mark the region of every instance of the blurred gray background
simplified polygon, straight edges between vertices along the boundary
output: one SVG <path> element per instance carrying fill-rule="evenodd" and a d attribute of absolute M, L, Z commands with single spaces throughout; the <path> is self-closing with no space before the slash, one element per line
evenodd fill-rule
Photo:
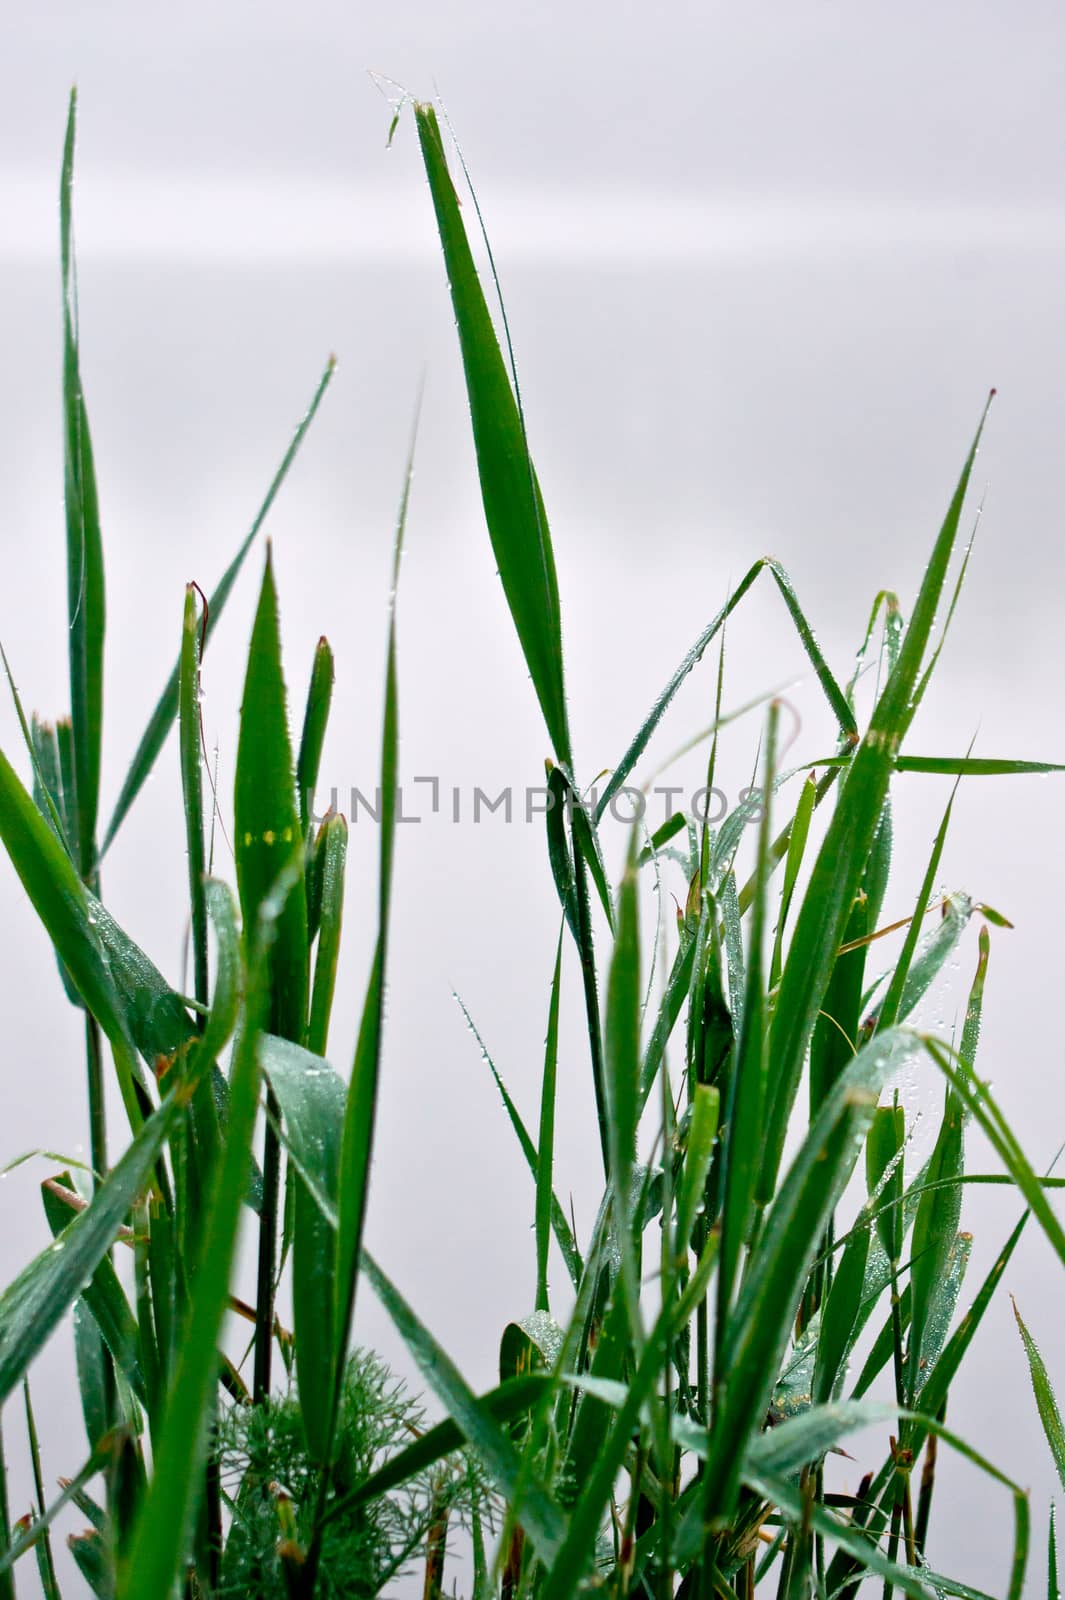
<path fill-rule="evenodd" d="M 65 708 L 57 178 L 67 91 L 76 78 L 81 99 L 76 202 L 84 376 L 97 454 L 109 581 L 105 811 L 176 652 L 185 581 L 211 586 L 247 527 L 330 350 L 341 366 L 271 521 L 295 714 L 319 633 L 334 642 L 339 677 L 323 785 L 375 783 L 391 530 L 419 374 L 428 379 L 400 601 L 402 771 L 471 791 L 540 783 L 547 744 L 499 589 L 483 525 L 452 318 L 410 118 L 385 152 L 391 108 L 368 71 L 445 101 L 479 189 L 506 295 L 532 440 L 557 547 L 577 759 L 585 782 L 615 762 L 672 667 L 757 554 L 784 561 L 839 676 L 845 674 L 880 586 L 911 598 L 990 385 L 1000 390 L 975 478 L 987 504 L 961 610 L 910 748 L 924 752 L 1061 757 L 1065 247 L 1065 12 L 1052 2 L 933 4 L 604 5 L 187 5 L 178 12 L 117 2 L 9 9 L 0 66 L 0 633 L 28 706 L 54 716 Z M 532 1309 L 532 1193 L 486 1069 L 451 994 L 461 993 L 524 1113 L 533 1121 L 557 914 L 540 827 L 440 817 L 400 830 L 387 1048 L 369 1227 L 372 1247 L 476 1386 L 492 1383 L 503 1323 Z M 1039 1167 L 1065 1138 L 1059 1026 L 1062 789 L 1054 778 L 963 785 L 942 877 L 1015 921 L 994 936 L 981 1063 Z M 5 857 L 0 862 L 4 1027 L 2 1163 L 35 1146 L 72 1154 L 85 1147 L 80 1027 L 61 994 L 50 952 Z M 105 899 L 172 980 L 181 980 L 184 874 L 176 750 L 169 748 L 103 868 Z M 1005 1292 L 952 1396 L 950 1423 L 1032 1490 L 1037 1544 L 1054 1482 Z M 826 753 L 832 731 L 778 598 L 766 588 L 746 602 L 730 631 L 727 703 L 788 683 L 804 720 L 802 755 Z M 1005 1494 L 949 1459 L 931 1554 L 936 1563 L 994 1594 L 1005 1589 L 1011 1518 Z M 597 1197 L 591 1100 L 573 971 L 564 1014 L 558 1174 L 585 1238 Z M 353 829 L 344 956 L 330 1054 L 346 1073 L 371 948 L 376 838 L 366 822 Z M 263 551 L 252 559 L 205 665 L 205 724 L 221 747 L 223 805 L 228 808 L 242 667 Z M 1062 1386 L 1063 1271 L 1032 1227 L 1006 1278 Z M 885 915 L 911 908 L 949 786 L 909 777 L 897 784 L 898 860 Z M 48 1483 L 81 1462 L 69 1350 L 57 1339 L 33 1371 Z M 45 1240 L 35 1161 L 4 1179 L 0 1261 L 5 1282 Z M 970 1295 L 1020 1212 L 1007 1189 L 968 1190 L 964 1218 L 976 1235 Z M 712 666 L 692 681 L 655 748 L 662 757 L 710 719 Z M 975 924 L 927 1019 L 952 1029 L 976 960 Z M 6 1412 L 13 1516 L 30 1507 L 19 1405 Z M 757 716 L 725 746 L 722 783 L 732 796 L 750 778 Z M 367 1291 L 356 1331 L 410 1370 Z M 18 726 L 3 695 L 2 748 L 19 760 Z M 970 1169 L 994 1167 L 974 1137 Z"/>

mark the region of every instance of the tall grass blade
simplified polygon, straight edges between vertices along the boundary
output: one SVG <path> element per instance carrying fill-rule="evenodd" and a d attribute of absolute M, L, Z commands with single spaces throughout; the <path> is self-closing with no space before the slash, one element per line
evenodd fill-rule
<path fill-rule="evenodd" d="M 269 967 L 267 1031 L 301 1043 L 306 1029 L 308 970 L 308 929 L 302 841 L 296 800 L 293 759 L 289 737 L 276 591 L 269 548 L 252 635 L 241 709 L 234 801 L 236 871 L 246 943 L 258 937 L 260 911 L 269 901 L 279 880 L 298 865 L 299 881 L 285 897 L 267 959 Z M 263 1148 L 263 1197 L 260 1215 L 254 1390 L 257 1403 L 270 1393 L 280 1174 L 280 1152 L 276 1131 L 268 1119 Z M 276 1116 L 276 1107 L 268 1097 L 268 1110 Z"/>
<path fill-rule="evenodd" d="M 517 1451 L 486 1405 L 478 1400 L 457 1369 L 377 1263 L 364 1250 L 361 1263 L 377 1295 L 401 1335 L 424 1378 L 447 1409 L 449 1415 L 484 1462 L 498 1489 L 509 1499 L 511 1513 L 519 1519 L 536 1544 L 538 1554 L 545 1560 L 553 1560 L 561 1543 L 565 1526 L 560 1512 L 542 1487 L 534 1483 L 525 1485 L 519 1497 L 521 1465 Z"/>
<path fill-rule="evenodd" d="M 780 1162 L 786 1128 L 798 1086 L 807 1046 L 856 892 L 880 821 L 898 748 L 912 716 L 911 700 L 939 602 L 986 414 L 986 407 L 926 570 L 898 660 L 877 703 L 870 726 L 855 753 L 810 878 L 782 974 L 771 1035 L 771 1052 L 776 1080 L 772 1089 L 761 1188 L 763 1200 L 772 1194 Z"/>
<path fill-rule="evenodd" d="M 398 777 L 397 601 L 400 570 L 413 477 L 421 399 L 419 394 L 410 440 L 394 536 L 381 745 L 381 814 L 380 818 L 376 939 L 345 1107 L 339 1181 L 340 1196 L 335 1278 L 334 1423 L 336 1427 L 335 1400 L 339 1397 L 353 1319 L 365 1221 L 371 1156 L 374 1136 L 384 1024 L 386 971 L 389 941 Z"/>
<path fill-rule="evenodd" d="M 504 592 L 558 762 L 573 771 L 564 683 L 559 593 L 547 517 L 528 448 L 523 423 L 476 270 L 446 160 L 439 122 L 433 106 L 421 103 L 414 108 L 419 140 L 433 201 L 459 335 L 486 521 Z"/>
<path fill-rule="evenodd" d="M 246 536 L 209 598 L 205 628 L 205 643 L 211 637 L 246 558 L 266 518 L 311 425 L 335 370 L 335 358 L 330 357 L 308 409 L 297 428 Z M 104 838 L 101 855 L 108 849 L 152 769 L 178 712 L 179 688 L 179 663 L 175 665 L 142 736 L 123 784 Z"/>
<path fill-rule="evenodd" d="M 766 569 L 774 579 L 796 626 L 801 641 L 840 726 L 841 732 L 849 741 L 857 738 L 857 727 L 846 697 L 830 671 L 784 569 L 773 558 L 761 558 L 752 565 L 726 602 L 686 655 L 660 694 L 616 767 L 596 806 L 595 819 L 600 820 L 612 799 L 625 784 L 680 687 L 702 658 L 706 650 L 761 572 Z"/>
<path fill-rule="evenodd" d="M 456 994 L 455 999 L 490 1071 L 534 1182 L 539 1182 L 540 1168 L 539 1153 L 511 1096 L 464 1002 Z M 550 1216 L 553 1231 L 574 1289 L 578 1289 L 583 1273 L 583 1265 L 570 1224 L 556 1195 L 552 1191 Z"/>
<path fill-rule="evenodd" d="M 95 843 L 100 781 L 103 702 L 103 658 L 106 614 L 103 557 L 94 462 L 81 375 L 76 270 L 73 242 L 72 209 L 77 100 L 76 89 L 71 89 L 60 186 L 60 211 L 64 346 L 63 371 L 64 449 L 64 493 L 66 510 L 69 665 L 74 761 L 76 775 L 77 861 L 82 878 L 90 882 L 97 868 Z"/>
<path fill-rule="evenodd" d="M 562 935 L 560 931 L 551 986 L 541 1090 L 541 1101 L 538 1144 L 535 1162 L 536 1193 L 535 1214 L 536 1254 L 536 1309 L 546 1312 L 550 1309 L 548 1267 L 554 1196 L 553 1185 L 555 1108 L 558 1053 L 559 1006 L 562 964 Z"/>

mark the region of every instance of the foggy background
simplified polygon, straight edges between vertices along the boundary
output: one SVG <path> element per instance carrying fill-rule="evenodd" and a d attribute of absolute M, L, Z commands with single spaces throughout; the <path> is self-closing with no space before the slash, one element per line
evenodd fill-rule
<path fill-rule="evenodd" d="M 439 775 L 444 791 L 540 784 L 548 745 L 495 574 L 482 516 L 453 320 L 410 115 L 384 150 L 391 109 L 367 69 L 445 102 L 479 190 L 507 300 L 531 438 L 556 545 L 576 757 L 583 782 L 615 763 L 676 663 L 756 555 L 774 553 L 788 569 L 838 677 L 845 677 L 879 587 L 911 599 L 990 385 L 1000 388 L 973 483 L 988 498 L 960 614 L 908 748 L 919 753 L 1004 756 L 1062 758 L 1062 521 L 1065 16 L 1057 3 L 678 6 L 461 5 L 189 4 L 177 15 L 126 3 L 30 7 L 7 15 L 0 67 L 0 633 L 27 706 L 51 717 L 66 711 L 57 187 L 67 94 L 76 78 L 80 105 L 76 195 L 83 371 L 101 490 L 109 607 L 103 813 L 109 809 L 177 650 L 185 581 L 210 589 L 245 532 L 330 351 L 340 370 L 266 529 L 274 543 L 293 718 L 298 724 L 315 640 L 325 632 L 337 653 L 337 686 L 321 785 L 372 790 L 377 772 L 391 535 L 417 385 L 427 383 L 399 604 L 401 775 Z M 446 813 L 399 830 L 387 1033 L 369 1228 L 371 1248 L 478 1390 L 496 1381 L 499 1333 L 534 1303 L 533 1188 L 452 989 L 461 993 L 522 1111 L 533 1124 L 558 912 L 540 824 L 451 823 Z M 1062 864 L 1059 779 L 972 780 L 961 787 L 941 879 L 1006 913 L 1016 931 L 994 930 L 979 1069 L 1041 1169 L 1065 1137 L 1060 1026 Z M 4 1037 L 0 1164 L 35 1146 L 73 1155 L 86 1147 L 81 1020 L 64 1000 L 50 951 L 5 856 L 0 861 Z M 1034 1595 L 1054 1482 L 1007 1296 L 1014 1293 L 1059 1385 L 1065 1384 L 1063 1269 L 1031 1225 L 951 1396 L 950 1425 L 1032 1490 Z M 185 879 L 176 748 L 172 741 L 103 866 L 104 900 L 174 984 L 181 980 Z M 730 624 L 726 705 L 789 682 L 805 726 L 795 758 L 828 753 L 833 730 L 783 607 L 764 577 Z M 942 1451 L 931 1560 L 994 1594 L 1004 1590 L 1012 1519 L 1005 1493 Z M 596 1137 L 574 962 L 564 1002 L 556 1179 L 586 1240 L 598 1193 Z M 264 551 L 255 550 L 204 663 L 206 735 L 221 746 L 223 808 L 229 807 L 243 664 Z M 365 821 L 352 829 L 345 937 L 329 1055 L 347 1074 L 373 937 L 377 837 Z M 885 918 L 911 910 L 950 783 L 908 776 L 896 782 L 897 851 Z M 32 1370 L 47 1485 L 84 1455 L 68 1341 L 59 1338 Z M 0 1273 L 6 1283 L 45 1241 L 38 1160 L 3 1180 Z M 962 1221 L 977 1237 L 963 1300 L 967 1304 L 1022 1208 L 1007 1188 L 967 1189 Z M 710 720 L 714 667 L 691 679 L 640 773 Z M 976 922 L 926 1019 L 952 1030 L 976 963 Z M 4 1409 L 13 1517 L 31 1504 L 18 1396 Z M 751 778 L 759 717 L 724 742 L 720 781 L 731 797 Z M 355 1333 L 410 1371 L 388 1323 L 365 1287 Z M 2 748 L 25 771 L 14 713 L 1 695 Z M 995 1169 L 975 1134 L 968 1169 Z M 18 1592 L 35 1594 L 36 1572 L 23 1561 Z M 607 834 L 615 875 L 625 834 Z"/>

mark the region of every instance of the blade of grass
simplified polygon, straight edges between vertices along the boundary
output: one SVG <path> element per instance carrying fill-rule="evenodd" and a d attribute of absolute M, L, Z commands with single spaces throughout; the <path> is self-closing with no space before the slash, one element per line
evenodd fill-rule
<path fill-rule="evenodd" d="M 315 849 L 319 860 L 316 870 L 317 891 L 317 944 L 307 1037 L 308 1050 L 317 1055 L 323 1055 L 327 1047 L 329 1025 L 335 989 L 342 922 L 348 826 L 344 816 L 336 814 L 327 818 L 321 827 Z"/>
<path fill-rule="evenodd" d="M 297 787 L 302 835 L 307 840 L 310 805 L 317 783 L 334 682 L 334 663 L 332 650 L 326 638 L 321 637 L 316 648 L 309 686 L 297 764 Z"/>
<path fill-rule="evenodd" d="M 260 1061 L 283 1118 L 296 1173 L 292 1287 L 299 1404 L 311 1457 L 317 1464 L 326 1464 L 331 1444 L 336 1333 L 335 1324 L 336 1218 L 339 1199 L 340 1152 L 344 1114 L 344 1084 L 323 1058 L 280 1038 L 266 1034 L 260 1043 Z M 327 1200 L 332 1217 L 323 1214 L 318 1194 Z"/>
<path fill-rule="evenodd" d="M 877 703 L 870 726 L 855 754 L 808 883 L 782 974 L 772 1028 L 770 1048 L 777 1078 L 772 1091 L 760 1192 L 764 1201 L 773 1193 L 787 1127 L 811 1033 L 853 900 L 867 861 L 888 791 L 892 766 L 912 715 L 911 700 L 941 594 L 986 414 L 986 407 L 926 569 L 898 660 Z"/>
<path fill-rule="evenodd" d="M 209 640 L 220 618 L 237 577 L 304 440 L 335 370 L 335 357 L 330 357 L 308 409 L 298 426 L 245 538 L 208 600 L 205 641 Z M 105 835 L 100 855 L 106 853 L 153 767 L 178 712 L 180 664 L 176 664 L 151 715 L 126 776 Z"/>
<path fill-rule="evenodd" d="M 775 581 L 796 626 L 800 639 L 844 735 L 850 741 L 857 739 L 857 726 L 845 696 L 830 672 L 785 570 L 772 558 L 766 557 L 754 563 L 724 605 L 688 652 L 659 696 L 616 767 L 596 807 L 596 820 L 600 819 L 616 793 L 624 785 L 681 685 L 701 659 L 710 644 L 761 572 L 766 569 Z"/>
<path fill-rule="evenodd" d="M 45 1600 L 62 1600 L 56 1573 L 50 1535 L 50 1522 L 47 1518 L 38 1434 L 35 1419 L 28 1379 L 23 1377 L 23 1395 L 32 1474 L 37 1503 L 36 1538 L 33 1545 L 37 1561 L 38 1571 Z"/>
<path fill-rule="evenodd" d="M 147 1122 L 97 1190 L 91 1203 L 68 1224 L 58 1238 L 20 1272 L 0 1297 L 0 1402 L 5 1399 L 58 1325 L 63 1313 L 71 1306 L 111 1246 L 135 1196 L 151 1183 L 153 1169 L 177 1108 L 174 1096 L 170 1096 Z"/>
<path fill-rule="evenodd" d="M 420 146 L 434 206 L 460 342 L 485 515 L 501 582 L 558 762 L 572 771 L 572 755 L 565 694 L 558 585 L 546 513 L 526 440 L 524 426 L 476 270 L 460 212 L 458 197 L 448 170 L 438 118 L 432 105 L 418 103 L 414 109 Z"/>
<path fill-rule="evenodd" d="M 539 1154 L 526 1128 L 523 1120 L 470 1014 L 461 998 L 456 994 L 455 999 L 490 1071 L 500 1094 L 505 1109 L 535 1183 L 539 1180 L 540 1167 Z M 551 1224 L 574 1289 L 579 1287 L 584 1268 L 571 1228 L 557 1196 L 552 1191 L 551 1204 Z"/>
<path fill-rule="evenodd" d="M 234 798 L 236 872 L 246 940 L 258 937 L 259 915 L 281 877 L 297 862 L 300 881 L 286 897 L 269 953 L 269 1009 L 267 1031 L 300 1043 L 306 1028 L 308 951 L 307 911 L 302 847 L 287 719 L 276 589 L 269 546 L 251 641 L 241 709 Z M 268 1117 L 263 1150 L 263 1201 L 260 1215 L 253 1397 L 259 1404 L 270 1394 L 280 1172 L 280 1151 L 275 1126 L 277 1107 L 268 1093 Z"/>
<path fill-rule="evenodd" d="M 69 667 L 74 761 L 76 775 L 77 861 L 82 878 L 91 882 L 96 870 L 96 827 L 99 795 L 102 735 L 103 661 L 106 609 L 102 546 L 94 462 L 81 375 L 76 266 L 73 243 L 72 210 L 77 100 L 76 89 L 71 89 L 60 185 L 60 214 L 64 347 L 63 374 L 64 450 L 64 491 L 66 518 Z"/>
<path fill-rule="evenodd" d="M 1045 1363 L 1038 1348 L 1021 1316 L 1015 1300 L 1011 1295 L 1014 1313 L 1028 1363 L 1031 1382 L 1042 1426 L 1059 1478 L 1065 1488 L 1065 1428 Z"/>
<path fill-rule="evenodd" d="M 965 757 L 945 758 L 910 756 L 898 756 L 895 765 L 897 771 L 974 777 L 979 776 L 1002 776 L 1051 773 L 1065 771 L 1065 766 L 1049 762 Z"/>
<path fill-rule="evenodd" d="M 424 1378 L 483 1461 L 501 1493 L 508 1497 L 512 1514 L 519 1518 L 543 1559 L 551 1560 L 561 1545 L 565 1527 L 561 1514 L 541 1485 L 526 1483 L 518 1504 L 514 1502 L 522 1465 L 516 1450 L 486 1405 L 479 1401 L 451 1361 L 376 1262 L 364 1250 L 361 1264 L 385 1310 L 394 1322 Z"/>
<path fill-rule="evenodd" d="M 536 1193 L 535 1220 L 537 1273 L 535 1302 L 536 1310 L 550 1311 L 548 1265 L 554 1195 L 553 1184 L 555 1105 L 558 1056 L 559 1002 L 561 982 L 562 934 L 560 929 L 551 987 L 542 1081 L 538 1147 L 535 1160 Z"/>

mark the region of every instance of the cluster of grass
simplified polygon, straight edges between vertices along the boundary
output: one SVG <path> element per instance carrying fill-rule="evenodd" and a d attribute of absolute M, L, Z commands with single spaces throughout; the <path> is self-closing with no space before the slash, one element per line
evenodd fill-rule
<path fill-rule="evenodd" d="M 67 997 L 84 1011 L 92 1172 L 50 1176 L 41 1193 L 54 1240 L 0 1296 L 0 1402 L 23 1384 L 40 1504 L 13 1527 L 2 1502 L 0 1597 L 14 1595 L 19 1560 L 33 1554 L 47 1596 L 59 1595 L 50 1528 L 71 1501 L 90 1525 L 70 1542 L 87 1587 L 100 1597 L 377 1595 L 414 1560 L 432 1597 L 450 1581 L 449 1532 L 466 1528 L 475 1598 L 562 1600 L 593 1587 L 619 1597 L 854 1597 L 871 1581 L 884 1596 L 1021 1595 L 1030 1556 L 1029 1498 L 945 1421 L 950 1391 L 1022 1231 L 1032 1217 L 1065 1265 L 1065 1231 L 975 1064 L 994 910 L 935 892 L 950 803 L 888 972 L 873 966 L 891 864 L 892 778 L 902 771 L 971 779 L 1050 769 L 1049 763 L 913 755 L 906 736 L 936 665 L 966 569 L 956 550 L 977 432 L 906 622 L 894 595 L 878 595 L 849 680 L 826 661 L 783 569 L 758 560 L 676 670 L 592 805 L 584 798 L 571 745 L 553 549 L 513 372 L 499 346 L 431 106 L 413 106 L 457 321 L 488 530 L 506 599 L 550 741 L 547 859 L 559 897 L 538 1129 L 530 1133 L 504 1088 L 504 1101 L 535 1196 L 536 1295 L 528 1317 L 501 1330 L 499 1386 L 477 1396 L 362 1242 L 382 1045 L 388 955 L 398 738 L 396 595 L 408 492 L 398 514 L 380 758 L 380 851 L 374 953 L 348 1079 L 325 1059 L 343 912 L 347 828 L 343 816 L 308 817 L 330 711 L 334 661 L 325 640 L 315 653 L 299 744 L 290 742 L 273 572 L 267 555 L 245 677 L 232 813 L 237 894 L 212 872 L 214 801 L 202 750 L 198 685 L 202 653 L 330 379 L 330 365 L 249 534 L 210 598 L 188 587 L 178 655 L 106 829 L 98 818 L 105 602 L 97 492 L 81 376 L 71 220 L 74 101 L 61 172 L 71 716 L 54 726 L 22 716 L 31 789 L 0 755 L 0 836 L 55 948 Z M 611 882 L 598 831 L 683 683 L 717 641 L 716 722 L 707 739 L 707 787 L 718 763 L 726 621 L 761 575 L 776 586 L 839 728 L 834 750 L 780 771 L 777 702 L 765 704 L 758 787 L 717 828 L 677 813 L 652 836 L 634 824 L 617 885 Z M 100 862 L 176 724 L 185 823 L 194 994 L 178 994 L 103 906 Z M 589 1132 L 603 1175 L 602 1203 L 590 1238 L 580 1245 L 556 1195 L 553 1151 L 560 998 L 564 979 L 580 986 L 598 1125 Z M 955 1450 L 999 1483 L 1015 1529 L 992 1589 L 967 1587 L 929 1565 L 938 1451 Z M 27 1369 L 69 1311 L 88 1442 L 82 1465 L 49 1505 L 39 1465 Z M 975 1295 L 965 1285 L 970 1240 L 961 1227 L 966 1123 L 978 1123 L 1025 1208 Z M 443 1415 L 430 1424 L 371 1355 L 350 1353 L 356 1293 L 367 1283 L 386 1307 Z M 926 1036 L 909 1021 L 975 921 L 981 926 L 964 1024 L 952 1043 Z M 919 1052 L 941 1069 L 943 1097 L 932 1153 L 915 1170 L 897 1074 Z M 682 903 L 651 964 L 666 974 L 657 997 L 641 953 L 641 897 L 664 872 L 681 875 Z M 1065 1482 L 1065 1436 L 1045 1367 L 1021 1322 L 1041 1417 Z M 234 1298 L 234 1248 L 245 1208 L 259 1240 L 255 1305 Z M 872 1469 L 842 1489 L 830 1458 L 860 1429 Z M 112 1160 L 102 1090 L 113 1069 L 129 1127 L 123 1151 Z M 251 1370 L 224 1352 L 222 1328 L 230 1312 L 251 1324 Z M 277 1321 L 276 1286 L 291 1271 L 293 1330 Z M 872 711 L 859 718 L 859 679 L 877 665 Z M 547 1263 L 556 1250 L 570 1281 L 552 1301 Z M 738 867 L 743 840 L 754 841 L 752 871 Z M 1049 1594 L 1057 1594 L 1051 1520 Z"/>

